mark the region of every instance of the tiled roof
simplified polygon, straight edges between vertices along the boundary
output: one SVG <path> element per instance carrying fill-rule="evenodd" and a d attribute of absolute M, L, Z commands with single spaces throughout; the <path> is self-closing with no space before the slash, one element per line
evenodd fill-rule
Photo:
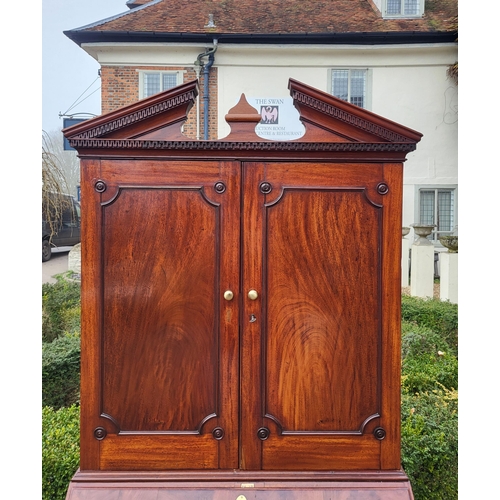
<path fill-rule="evenodd" d="M 280 34 L 371 33 L 418 32 L 427 33 L 457 30 L 458 0 L 425 0 L 425 12 L 423 18 L 413 19 L 384 19 L 370 0 L 157 0 L 129 2 L 124 0 L 124 4 L 139 5 L 124 13 L 71 31 L 86 32 L 136 32 L 210 34 L 236 34 L 249 35 Z M 215 27 L 207 27 L 211 13 Z"/>

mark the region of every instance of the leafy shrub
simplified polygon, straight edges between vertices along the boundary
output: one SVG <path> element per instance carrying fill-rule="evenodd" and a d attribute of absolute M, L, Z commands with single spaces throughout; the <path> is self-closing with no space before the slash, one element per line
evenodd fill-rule
<path fill-rule="evenodd" d="M 458 392 L 441 387 L 431 391 L 413 394 L 403 393 L 402 398 L 402 465 L 410 480 L 415 500 L 456 500 L 458 496 Z"/>
<path fill-rule="evenodd" d="M 458 362 L 457 358 L 450 354 L 444 353 L 441 355 L 436 353 L 434 354 L 425 354 L 420 356 L 407 358 L 403 361 L 402 370 L 402 389 L 408 393 L 416 393 L 433 390 L 438 386 L 442 386 L 448 389 L 458 389 Z"/>
<path fill-rule="evenodd" d="M 52 343 L 42 343 L 42 405 L 57 408 L 68 406 L 79 402 L 80 376 L 80 335 L 77 333 L 68 333 L 56 338 Z"/>
<path fill-rule="evenodd" d="M 449 500 L 458 498 L 458 325 L 457 306 L 448 302 L 410 297 L 402 297 L 403 308 L 402 339 L 402 425 L 401 443 L 402 465 L 411 482 L 415 500 Z"/>
<path fill-rule="evenodd" d="M 65 332 L 74 332 L 80 330 L 80 285 L 78 282 L 70 281 L 61 278 L 55 283 L 44 283 L 42 286 L 42 340 L 45 342 L 51 342 Z"/>
<path fill-rule="evenodd" d="M 79 409 L 76 405 L 66 408 L 62 408 L 58 410 L 48 407 L 42 408 L 42 500 L 64 500 L 71 479 L 79 466 Z"/>
<path fill-rule="evenodd" d="M 458 389 L 458 360 L 452 349 L 442 337 L 428 328 L 411 323 L 403 322 L 402 327 L 402 388 L 409 393 L 414 393 L 432 390 L 441 385 L 449 389 Z"/>
<path fill-rule="evenodd" d="M 427 354 L 437 353 L 439 351 L 446 352 L 451 349 L 444 338 L 430 329 L 412 322 L 403 321 L 401 329 L 402 333 L 402 357 L 403 361 L 408 357 L 415 357 Z"/>
<path fill-rule="evenodd" d="M 427 327 L 441 337 L 448 345 L 455 355 L 458 353 L 458 305 L 448 302 L 435 299 L 428 299 L 402 295 L 402 320 L 408 322 L 412 322 L 422 327 Z"/>

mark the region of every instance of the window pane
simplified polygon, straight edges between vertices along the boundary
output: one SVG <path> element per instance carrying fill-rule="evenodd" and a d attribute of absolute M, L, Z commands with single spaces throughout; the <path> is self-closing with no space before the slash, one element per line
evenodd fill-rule
<path fill-rule="evenodd" d="M 438 219 L 437 223 L 438 227 L 438 231 L 453 231 L 454 209 L 454 196 L 452 191 L 443 191 L 439 190 L 438 193 Z"/>
<path fill-rule="evenodd" d="M 336 97 L 346 101 L 348 100 L 348 86 L 349 70 L 334 70 L 332 76 L 332 94 Z"/>
<path fill-rule="evenodd" d="M 144 93 L 144 97 L 148 97 L 159 92 L 160 92 L 160 73 L 144 73 L 143 89 Z"/>
<path fill-rule="evenodd" d="M 417 15 L 419 12 L 419 0 L 404 0 L 404 11 L 405 15 Z"/>
<path fill-rule="evenodd" d="M 435 190 L 430 191 L 422 190 L 420 192 L 420 223 L 430 225 L 435 224 L 434 217 Z"/>
<path fill-rule="evenodd" d="M 351 92 L 350 101 L 351 103 L 364 108 L 365 88 L 365 70 L 351 70 Z"/>
<path fill-rule="evenodd" d="M 401 14 L 401 1 L 403 0 L 387 0 L 387 14 L 390 15 L 397 15 Z"/>
<path fill-rule="evenodd" d="M 163 73 L 162 77 L 162 85 L 163 83 L 162 90 L 166 90 L 170 89 L 176 86 L 177 84 L 177 74 L 175 73 Z"/>

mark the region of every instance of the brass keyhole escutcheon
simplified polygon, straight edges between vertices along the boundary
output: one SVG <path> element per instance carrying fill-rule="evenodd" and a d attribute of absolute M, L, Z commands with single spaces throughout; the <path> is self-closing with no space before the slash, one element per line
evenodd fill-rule
<path fill-rule="evenodd" d="M 256 300 L 258 298 L 258 294 L 257 291 L 252 289 L 248 293 L 248 298 L 251 300 Z"/>
<path fill-rule="evenodd" d="M 224 299 L 228 301 L 231 301 L 233 299 L 234 295 L 232 291 L 230 290 L 228 290 L 224 292 Z"/>

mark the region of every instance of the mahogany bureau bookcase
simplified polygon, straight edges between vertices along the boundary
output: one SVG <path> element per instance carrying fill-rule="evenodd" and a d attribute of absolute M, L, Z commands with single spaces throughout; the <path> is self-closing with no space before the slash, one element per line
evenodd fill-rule
<path fill-rule="evenodd" d="M 400 283 L 403 162 L 422 137 L 417 132 L 291 79 L 288 87 L 306 132 L 295 141 L 268 141 L 255 134 L 260 115 L 243 97 L 225 118 L 232 130 L 226 138 L 214 141 L 189 140 L 181 132 L 198 92 L 197 80 L 63 130 L 81 160 L 82 246 L 81 464 L 69 486 L 67 500 L 134 499 L 302 499 L 413 499 L 410 483 L 400 464 Z"/>

